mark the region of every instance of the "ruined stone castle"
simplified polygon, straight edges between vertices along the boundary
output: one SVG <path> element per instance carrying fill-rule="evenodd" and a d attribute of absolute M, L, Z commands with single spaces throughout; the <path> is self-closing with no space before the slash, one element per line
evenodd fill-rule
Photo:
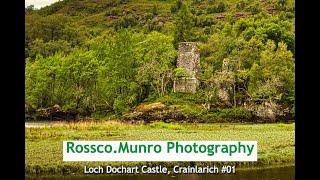
<path fill-rule="evenodd" d="M 200 53 L 196 43 L 194 42 L 183 42 L 179 44 L 177 64 L 177 68 L 183 68 L 188 76 L 177 78 L 174 82 L 174 92 L 182 92 L 195 93 L 197 89 L 199 82 L 197 78 L 200 72 Z"/>

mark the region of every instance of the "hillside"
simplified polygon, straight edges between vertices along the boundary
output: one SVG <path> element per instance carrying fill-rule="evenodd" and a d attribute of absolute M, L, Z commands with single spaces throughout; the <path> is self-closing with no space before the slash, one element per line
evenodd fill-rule
<path fill-rule="evenodd" d="M 198 119 L 202 121 L 246 121 L 254 119 L 264 119 L 270 121 L 294 118 L 294 46 L 295 42 L 294 27 L 294 0 L 188 0 L 65 0 L 37 10 L 26 8 L 26 114 L 31 117 L 53 118 L 51 116 L 69 118 L 85 116 L 99 118 L 107 116 L 118 117 L 132 117 L 132 112 L 147 104 L 154 103 L 163 103 L 166 107 L 165 119 L 174 119 L 175 113 L 181 112 L 183 119 Z M 175 67 L 178 43 L 187 41 L 197 42 L 200 50 L 201 64 L 200 86 L 196 94 L 172 93 L 172 82 L 178 75 Z M 226 74 L 222 68 L 223 61 L 228 63 L 229 70 Z M 172 114 L 170 110 L 173 105 L 179 110 Z M 160 80 L 170 76 L 165 83 Z M 157 115 L 150 117 L 162 118 Z"/>

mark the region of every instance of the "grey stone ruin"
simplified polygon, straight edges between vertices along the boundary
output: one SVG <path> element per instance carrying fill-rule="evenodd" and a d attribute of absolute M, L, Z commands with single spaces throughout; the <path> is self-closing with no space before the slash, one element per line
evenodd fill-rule
<path fill-rule="evenodd" d="M 200 52 L 195 42 L 181 42 L 183 43 L 179 43 L 178 55 L 177 64 L 177 68 L 184 68 L 186 72 L 189 75 L 186 77 L 181 77 L 175 80 L 174 81 L 174 92 L 180 92 L 195 93 L 197 89 L 199 82 L 197 78 L 198 75 L 200 71 Z"/>

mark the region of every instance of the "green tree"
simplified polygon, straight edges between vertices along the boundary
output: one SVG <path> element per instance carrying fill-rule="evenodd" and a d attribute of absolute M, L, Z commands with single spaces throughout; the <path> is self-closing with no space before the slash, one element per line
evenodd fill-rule
<path fill-rule="evenodd" d="M 43 55 L 41 56 L 45 57 L 51 56 L 58 52 L 64 53 L 67 54 L 71 52 L 72 50 L 71 43 L 67 41 L 63 40 L 60 40 L 45 42 L 41 39 L 37 39 L 35 40 L 29 44 L 29 47 L 26 52 L 26 57 L 34 58 L 38 55 Z"/>
<path fill-rule="evenodd" d="M 287 50 L 287 46 L 282 42 L 278 43 L 278 49 L 273 41 L 268 41 L 267 45 L 265 50 L 261 52 L 260 65 L 256 64 L 253 65 L 250 71 L 249 92 L 252 96 L 252 98 L 259 100 L 272 100 L 278 102 L 283 102 L 287 104 L 291 104 L 294 96 L 294 67 L 293 54 Z"/>
<path fill-rule="evenodd" d="M 26 7 L 25 10 L 27 14 L 30 13 L 32 13 L 34 10 L 34 5 L 30 5 Z"/>
<path fill-rule="evenodd" d="M 176 50 L 174 48 L 172 44 L 173 38 L 157 32 L 153 32 L 148 34 L 145 41 L 139 43 L 138 49 L 138 53 L 142 55 L 143 64 L 138 68 L 138 72 L 137 79 L 140 84 L 150 85 L 155 92 L 160 96 L 163 96 L 167 91 L 167 86 L 170 81 L 174 62 L 176 54 Z"/>
<path fill-rule="evenodd" d="M 176 27 L 174 33 L 174 42 L 173 42 L 176 48 L 178 47 L 178 43 L 181 42 L 186 42 L 191 40 L 193 34 L 191 30 L 193 26 L 193 24 L 192 13 L 191 13 L 187 4 L 183 3 L 175 19 L 176 25 Z"/>
<path fill-rule="evenodd" d="M 69 109 L 74 110 L 80 113 L 89 112 L 95 102 L 93 100 L 95 95 L 95 91 L 97 82 L 98 72 L 98 62 L 94 55 L 94 52 L 90 51 L 78 50 L 73 52 L 68 56 L 64 59 L 61 70 L 60 78 L 61 82 L 60 87 L 65 90 L 63 94 L 59 94 L 61 98 L 58 98 L 65 101 L 58 104 L 64 104 L 65 109 Z"/>
<path fill-rule="evenodd" d="M 101 99 L 105 101 L 106 106 L 112 107 L 112 108 L 117 114 L 121 114 L 137 103 L 137 99 L 139 99 L 140 91 L 137 80 L 136 82 L 137 69 L 141 62 L 140 55 L 135 53 L 135 49 L 138 44 L 143 38 L 142 34 L 135 34 L 128 30 L 123 29 L 116 33 L 107 35 L 100 40 L 102 41 L 97 41 L 93 48 L 101 66 L 99 70 L 99 93 L 102 98 Z"/>
<path fill-rule="evenodd" d="M 57 77 L 61 68 L 61 64 L 63 57 L 61 54 L 56 54 L 56 55 L 45 58 L 40 55 L 36 57 L 34 62 L 27 60 L 26 63 L 26 102 L 32 105 L 37 108 L 44 108 L 49 107 L 56 103 L 55 100 L 55 96 L 57 83 Z"/>

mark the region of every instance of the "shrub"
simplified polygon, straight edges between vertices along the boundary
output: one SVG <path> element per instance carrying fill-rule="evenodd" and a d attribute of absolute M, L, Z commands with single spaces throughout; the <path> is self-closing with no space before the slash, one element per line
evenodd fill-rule
<path fill-rule="evenodd" d="M 188 77 L 189 76 L 186 70 L 186 69 L 179 67 L 180 68 L 176 68 L 174 71 L 174 77 L 179 78 L 184 77 Z"/>
<path fill-rule="evenodd" d="M 204 0 L 192 0 L 192 4 L 195 5 L 200 3 Z"/>
<path fill-rule="evenodd" d="M 118 0 L 120 4 L 125 4 L 131 0 Z"/>
<path fill-rule="evenodd" d="M 152 20 L 154 16 L 152 13 L 149 13 L 147 12 L 143 14 L 143 20 L 147 21 L 148 20 Z"/>
<path fill-rule="evenodd" d="M 117 21 L 116 20 L 115 25 L 116 29 L 118 29 L 132 27 L 138 24 L 138 20 L 137 19 L 134 15 L 130 14 L 121 18 Z"/>
<path fill-rule="evenodd" d="M 280 11 L 279 18 L 284 21 L 288 19 L 293 19 L 295 16 L 296 15 L 292 12 L 283 12 L 285 11 L 281 12 Z"/>
<path fill-rule="evenodd" d="M 123 113 L 128 112 L 129 108 L 127 104 L 124 99 L 125 98 L 116 98 L 113 105 L 113 110 L 114 108 L 115 113 L 121 115 Z"/>
<path fill-rule="evenodd" d="M 195 106 L 197 105 L 183 105 L 181 109 L 184 115 L 189 118 L 197 118 L 195 119 L 201 118 L 201 117 L 204 112 L 204 110 L 200 107 Z"/>
<path fill-rule="evenodd" d="M 196 18 L 195 21 L 195 25 L 199 27 L 204 27 L 214 25 L 216 22 L 214 18 L 210 16 L 200 16 Z"/>
<path fill-rule="evenodd" d="M 171 8 L 171 12 L 174 13 L 178 11 L 182 6 L 183 3 L 182 0 L 178 0 L 174 3 L 176 4 L 173 4 Z"/>
<path fill-rule="evenodd" d="M 213 4 L 215 1 L 216 0 L 208 0 L 209 4 Z"/>
<path fill-rule="evenodd" d="M 257 14 L 262 11 L 261 10 L 261 9 L 258 3 L 256 3 L 252 5 L 249 7 L 249 12 L 251 12 L 253 14 Z"/>
<path fill-rule="evenodd" d="M 151 19 L 153 20 L 147 20 L 146 24 L 145 22 L 145 27 L 147 31 L 147 32 L 156 31 L 161 31 L 161 30 L 163 26 L 163 25 L 162 23 L 157 21 L 156 19 Z"/>
<path fill-rule="evenodd" d="M 111 10 L 106 12 L 105 15 L 106 16 L 118 16 L 120 14 L 120 10 L 117 8 L 112 8 Z"/>
<path fill-rule="evenodd" d="M 253 119 L 253 113 L 248 110 L 244 108 L 236 107 L 237 108 L 233 108 L 218 110 L 213 110 L 202 116 L 202 119 L 206 122 L 230 122 L 247 121 L 251 121 L 252 117 Z"/>
<path fill-rule="evenodd" d="M 202 92 L 200 91 L 196 92 L 198 93 L 193 94 L 178 92 L 167 95 L 154 100 L 154 102 L 161 102 L 167 105 L 187 105 L 185 104 L 194 105 L 201 104 L 205 102 L 205 100 Z"/>
<path fill-rule="evenodd" d="M 287 0 L 278 0 L 277 3 L 278 6 L 282 7 L 286 6 L 287 2 Z"/>
<path fill-rule="evenodd" d="M 204 13 L 203 10 L 199 9 L 200 10 L 196 10 L 196 15 L 202 15 Z"/>
<path fill-rule="evenodd" d="M 217 12 L 220 12 L 218 13 L 223 12 L 226 10 L 226 7 L 224 3 L 222 2 L 221 1 L 217 7 Z"/>
<path fill-rule="evenodd" d="M 244 108 L 242 108 L 238 107 L 240 108 L 236 108 L 224 109 L 220 110 L 219 113 L 218 112 L 220 118 L 232 120 L 248 120 L 252 118 L 252 113 L 246 109 Z"/>
<path fill-rule="evenodd" d="M 242 0 L 240 2 L 236 4 L 236 8 L 239 10 L 243 10 L 245 8 L 246 4 L 247 3 Z"/>
<path fill-rule="evenodd" d="M 295 119 L 295 106 L 293 106 L 290 111 L 290 113 L 293 119 Z"/>
<path fill-rule="evenodd" d="M 217 113 L 208 113 L 204 115 L 203 116 L 202 118 L 204 122 L 209 123 L 213 123 L 226 122 L 226 120 L 220 118 Z"/>
<path fill-rule="evenodd" d="M 153 15 L 153 16 L 157 16 L 158 14 L 158 7 L 155 5 L 154 5 L 151 12 Z"/>
<path fill-rule="evenodd" d="M 182 125 L 174 123 L 157 122 L 156 122 L 154 122 L 149 125 L 149 126 L 153 128 L 166 129 L 181 130 L 185 128 Z"/>
<path fill-rule="evenodd" d="M 216 12 L 216 7 L 214 6 L 209 6 L 209 8 L 208 6 L 206 10 L 207 14 L 216 13 L 217 11 Z"/>
<path fill-rule="evenodd" d="M 248 41 L 255 35 L 255 29 L 252 27 L 250 27 L 246 29 L 243 33 L 244 38 L 247 42 Z"/>
<path fill-rule="evenodd" d="M 226 8 L 225 4 L 222 2 L 221 2 L 217 5 L 219 6 L 209 6 L 207 9 L 207 13 L 209 14 L 214 13 L 218 13 L 225 12 Z"/>
<path fill-rule="evenodd" d="M 186 103 L 184 99 L 182 97 L 186 94 L 184 93 L 174 93 L 167 95 L 157 99 L 156 101 L 159 101 L 165 104 L 166 105 L 175 105 L 182 104 Z"/>
<path fill-rule="evenodd" d="M 208 27 L 208 26 L 204 28 L 204 33 L 208 35 L 211 34 L 211 27 Z"/>

